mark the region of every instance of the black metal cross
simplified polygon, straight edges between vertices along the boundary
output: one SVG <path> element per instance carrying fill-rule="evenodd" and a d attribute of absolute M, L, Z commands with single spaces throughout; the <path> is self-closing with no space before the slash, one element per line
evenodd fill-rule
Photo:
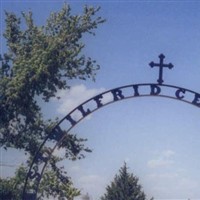
<path fill-rule="evenodd" d="M 164 82 L 163 77 L 163 68 L 166 67 L 170 69 L 172 69 L 174 67 L 172 63 L 166 64 L 163 63 L 165 56 L 162 54 L 159 55 L 160 61 L 160 63 L 156 63 L 152 62 L 148 64 L 152 67 L 152 68 L 156 66 L 157 67 L 159 67 L 159 77 L 157 81 L 160 85 L 161 84 Z"/>

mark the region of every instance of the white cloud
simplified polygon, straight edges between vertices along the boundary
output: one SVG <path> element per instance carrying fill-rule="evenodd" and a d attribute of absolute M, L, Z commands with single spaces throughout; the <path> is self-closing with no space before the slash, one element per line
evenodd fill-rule
<path fill-rule="evenodd" d="M 175 154 L 175 152 L 171 150 L 166 150 L 162 152 L 157 156 L 157 158 L 150 160 L 147 162 L 147 166 L 151 168 L 166 167 L 170 166 L 175 163 L 174 162 L 173 158 Z"/>
<path fill-rule="evenodd" d="M 102 181 L 102 177 L 101 177 L 97 175 L 87 175 L 89 176 L 84 176 L 80 177 L 79 181 L 83 184 L 81 185 L 93 185 L 98 182 L 101 182 Z"/>
<path fill-rule="evenodd" d="M 194 199 L 200 196 L 200 192 L 199 190 L 200 184 L 198 178 L 189 173 L 189 171 L 185 169 L 181 166 L 181 168 L 176 164 L 179 162 L 176 162 L 175 157 L 175 152 L 171 150 L 166 150 L 157 154 L 154 159 L 149 160 L 147 164 L 147 165 L 150 169 L 150 171 L 148 175 L 147 176 L 147 180 L 152 186 L 150 190 L 151 195 L 152 194 L 156 194 L 155 198 L 159 199 L 164 197 L 167 199 L 185 199 L 189 198 Z"/>
<path fill-rule="evenodd" d="M 167 180 L 173 180 L 179 176 L 178 173 L 172 173 L 167 172 L 163 173 L 153 173 L 149 175 L 148 176 L 149 179 L 154 180 L 161 180 L 162 179 L 166 181 Z"/>
<path fill-rule="evenodd" d="M 165 167 L 173 164 L 175 162 L 172 160 L 166 160 L 162 158 L 157 158 L 159 159 L 153 159 L 149 161 L 148 161 L 147 165 L 149 166 L 147 167 L 154 168 L 161 167 Z"/>
<path fill-rule="evenodd" d="M 175 152 L 171 150 L 166 150 L 162 152 L 162 156 L 167 158 L 171 157 L 175 155 Z"/>
<path fill-rule="evenodd" d="M 104 189 L 106 185 L 106 181 L 105 178 L 95 174 L 89 174 L 91 175 L 87 175 L 80 177 L 79 182 L 79 183 L 82 187 L 81 190 L 82 188 L 82 192 L 83 194 L 90 193 L 88 194 L 92 197 L 98 196 L 99 197 L 104 193 Z"/>
<path fill-rule="evenodd" d="M 79 85 L 74 86 L 69 90 L 63 90 L 58 93 L 59 98 L 60 96 L 59 105 L 57 111 L 58 113 L 62 114 L 66 114 L 73 110 L 75 108 L 82 103 L 87 100 L 98 94 L 106 90 L 104 88 L 94 89 L 90 89 L 86 88 L 86 86 L 82 84 Z"/>
<path fill-rule="evenodd" d="M 169 199 L 185 199 L 191 197 L 189 198 L 195 199 L 200 196 L 199 188 L 200 186 L 198 182 L 190 177 L 183 176 L 183 175 L 178 173 L 178 169 L 176 172 L 159 173 L 155 173 L 148 175 L 148 178 L 152 185 L 151 192 L 152 194 L 156 194 L 156 198 L 161 198 L 164 196 Z"/>

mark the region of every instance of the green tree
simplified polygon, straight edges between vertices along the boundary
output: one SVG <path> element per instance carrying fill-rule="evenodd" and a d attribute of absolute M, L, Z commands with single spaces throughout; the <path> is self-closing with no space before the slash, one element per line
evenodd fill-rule
<path fill-rule="evenodd" d="M 5 149 L 12 148 L 23 150 L 30 158 L 25 169 L 26 171 L 31 159 L 44 139 L 49 133 L 51 129 L 55 124 L 57 120 L 46 120 L 43 116 L 40 103 L 41 99 L 47 103 L 52 97 L 56 97 L 58 90 L 69 89 L 71 80 L 76 79 L 86 80 L 90 79 L 94 80 L 99 66 L 96 62 L 82 52 L 85 46 L 82 39 L 85 34 L 90 34 L 95 35 L 94 30 L 105 20 L 97 16 L 98 8 L 85 6 L 81 15 L 72 15 L 70 5 L 64 4 L 63 8 L 58 12 L 51 13 L 47 20 L 45 25 L 39 26 L 35 24 L 32 12 L 24 13 L 19 17 L 13 13 L 5 12 L 6 18 L 5 22 L 6 26 L 4 36 L 7 45 L 8 51 L 0 56 L 0 130 L 0 146 Z M 75 191 L 69 179 L 65 174 L 62 168 L 57 167 L 56 163 L 66 158 L 74 160 L 84 158 L 84 152 L 90 152 L 90 150 L 84 146 L 85 139 L 79 138 L 73 134 L 69 134 L 67 138 L 62 143 L 62 147 L 66 150 L 64 158 L 53 157 L 49 163 L 47 169 L 48 176 L 52 178 L 52 182 L 56 183 L 60 182 L 59 187 L 54 190 L 52 185 L 47 193 L 48 188 L 43 185 L 43 191 L 39 190 L 42 197 L 51 193 L 54 197 L 67 197 L 67 193 L 64 195 L 61 191 L 63 187 Z M 5 180 L 1 180 L 1 189 L 12 186 L 13 179 Z M 15 179 L 19 179 L 16 173 Z M 21 187 L 15 187 L 20 189 Z"/>
<path fill-rule="evenodd" d="M 39 194 L 37 198 L 39 200 L 44 198 L 54 198 L 58 197 L 58 199 L 62 199 L 62 200 L 66 198 L 69 200 L 73 200 L 74 198 L 75 197 L 80 195 L 80 190 L 74 188 L 72 182 L 68 179 L 67 185 L 60 181 L 60 180 L 56 174 L 56 172 L 52 170 L 47 170 L 44 174 L 41 182 L 41 186 L 39 189 Z M 27 170 L 25 166 L 21 165 L 16 171 L 14 177 L 8 178 L 3 178 L 5 179 L 0 178 L 0 199 L 5 200 L 21 200 L 21 189 L 23 188 L 25 177 L 26 179 Z"/>
<path fill-rule="evenodd" d="M 115 177 L 111 184 L 106 187 L 106 192 L 101 198 L 101 200 L 145 200 L 146 198 L 145 194 L 142 190 L 142 188 L 140 184 L 138 182 L 139 179 L 131 173 L 132 174 L 129 173 L 127 168 L 126 163 L 125 163 L 123 167 L 119 169 L 119 174 L 115 175 Z"/>

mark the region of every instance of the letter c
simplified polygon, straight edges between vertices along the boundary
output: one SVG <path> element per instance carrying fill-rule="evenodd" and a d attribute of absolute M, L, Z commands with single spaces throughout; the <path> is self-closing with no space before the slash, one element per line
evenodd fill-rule
<path fill-rule="evenodd" d="M 184 95 L 180 95 L 180 93 L 181 93 L 185 94 L 186 90 L 184 89 L 179 88 L 176 92 L 175 94 L 177 98 L 181 100 L 182 99 L 184 98 Z"/>

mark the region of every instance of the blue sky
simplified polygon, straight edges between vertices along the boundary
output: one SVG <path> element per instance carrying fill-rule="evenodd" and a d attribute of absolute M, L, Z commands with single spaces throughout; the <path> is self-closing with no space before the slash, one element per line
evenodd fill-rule
<path fill-rule="evenodd" d="M 64 164 L 76 186 L 82 189 L 83 194 L 88 192 L 92 198 L 96 199 L 105 192 L 105 188 L 126 160 L 131 172 L 138 176 L 146 194 L 150 197 L 152 196 L 156 199 L 200 199 L 200 161 L 199 157 L 200 147 L 200 125 L 199 121 L 200 115 L 200 109 L 182 102 L 161 98 L 134 98 L 109 105 L 96 112 L 76 126 L 73 132 L 82 137 L 88 138 L 87 145 L 93 149 L 93 153 L 87 155 L 86 159 L 75 162 L 64 161 Z M 96 30 L 96 36 L 87 36 L 83 38 L 86 45 L 84 53 L 96 60 L 102 66 L 96 77 L 96 82 L 89 81 L 85 82 L 79 81 L 73 81 L 71 91 L 60 91 L 61 101 L 52 100 L 50 104 L 42 104 L 45 117 L 49 118 L 56 117 L 62 118 L 71 110 L 87 99 L 106 90 L 127 84 L 156 82 L 158 75 L 158 69 L 148 67 L 151 61 L 158 62 L 158 55 L 163 52 L 166 57 L 165 62 L 175 64 L 172 70 L 164 69 L 164 76 L 165 83 L 190 89 L 199 92 L 200 62 L 200 21 L 200 2 L 196 1 L 89 1 L 68 1 L 74 13 L 80 13 L 85 4 L 97 6 L 102 6 L 99 14 L 108 21 Z M 38 24 L 43 23 L 50 12 L 59 10 L 63 6 L 63 1 L 11 1 L 1 1 L 1 32 L 4 28 L 2 9 L 18 13 L 29 9 L 33 11 L 35 19 Z M 2 153 L 1 158 L 4 163 L 17 165 L 25 157 L 14 151 L 10 153 Z M 9 175 L 12 171 L 11 167 L 2 167 L 1 176 Z M 5 43 L 1 38 L 1 53 L 5 48 Z M 63 152 L 56 151 L 57 155 Z"/>

